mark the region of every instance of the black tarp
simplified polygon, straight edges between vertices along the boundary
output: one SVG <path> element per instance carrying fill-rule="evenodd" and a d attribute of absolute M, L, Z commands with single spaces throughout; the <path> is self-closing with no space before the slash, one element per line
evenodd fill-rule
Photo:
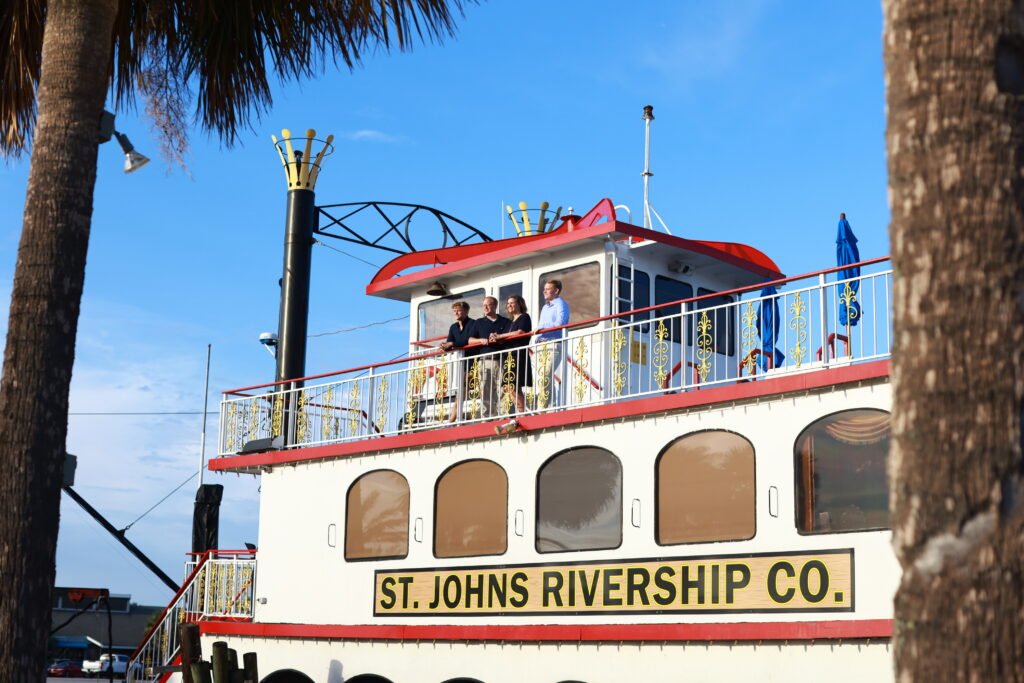
<path fill-rule="evenodd" d="M 223 486 L 218 484 L 202 484 L 197 491 L 194 508 L 192 539 L 192 553 L 202 553 L 218 547 L 219 509 L 223 493 Z"/>

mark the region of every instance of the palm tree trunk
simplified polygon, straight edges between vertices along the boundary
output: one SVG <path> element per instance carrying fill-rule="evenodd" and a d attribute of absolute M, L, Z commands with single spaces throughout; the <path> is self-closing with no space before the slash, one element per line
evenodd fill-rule
<path fill-rule="evenodd" d="M 896 599 L 895 648 L 898 681 L 1024 681 L 1024 510 L 1021 414 L 1024 389 L 1024 22 L 1021 3 L 1008 0 L 884 0 L 892 254 L 895 272 L 894 431 L 890 471 L 894 547 L 904 571 Z"/>
<path fill-rule="evenodd" d="M 107 92 L 111 37 L 117 6 L 117 0 L 53 0 L 48 4 L 38 95 L 38 120 L 33 147 L 23 225 L 14 280 L 0 394 L 0 555 L 0 662 L 9 681 L 39 681 L 43 673 L 50 623 L 50 602 L 55 573 L 55 555 L 67 421 L 68 395 L 83 282 L 96 172 L 98 122 Z"/>

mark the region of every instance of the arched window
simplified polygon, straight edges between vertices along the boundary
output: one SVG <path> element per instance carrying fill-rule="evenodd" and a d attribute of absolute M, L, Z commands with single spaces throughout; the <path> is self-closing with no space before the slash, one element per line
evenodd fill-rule
<path fill-rule="evenodd" d="M 459 557 L 503 554 L 507 547 L 507 507 L 508 487 L 506 473 L 498 464 L 485 460 L 472 460 L 457 464 L 441 475 L 436 484 L 434 553 L 436 557 Z"/>
<path fill-rule="evenodd" d="M 622 539 L 622 469 L 619 460 L 607 450 L 593 447 L 584 447 L 566 451 L 553 457 L 542 466 L 538 474 L 537 499 L 536 548 L 538 552 L 555 552 L 573 550 L 606 549 L 619 547 Z"/>
<path fill-rule="evenodd" d="M 376 559 L 405 557 L 408 553 L 409 505 L 409 487 L 405 478 L 399 473 L 389 470 L 378 470 L 363 475 L 353 483 L 348 492 L 347 499 L 345 550 L 345 559 Z"/>
<path fill-rule="evenodd" d="M 676 440 L 665 449 L 657 460 L 657 497 L 656 538 L 660 545 L 750 539 L 755 533 L 755 452 L 749 441 L 735 433 L 716 430 L 695 433 Z"/>
<path fill-rule="evenodd" d="M 890 440 L 890 416 L 888 412 L 875 409 L 855 409 L 829 415 L 809 425 L 800 435 L 795 443 L 797 507 L 796 512 L 798 530 L 803 533 L 819 533 L 889 528 L 889 520 L 886 463 Z"/>
<path fill-rule="evenodd" d="M 392 683 L 391 680 L 382 676 L 374 674 L 361 674 L 354 677 L 345 679 L 345 683 Z"/>

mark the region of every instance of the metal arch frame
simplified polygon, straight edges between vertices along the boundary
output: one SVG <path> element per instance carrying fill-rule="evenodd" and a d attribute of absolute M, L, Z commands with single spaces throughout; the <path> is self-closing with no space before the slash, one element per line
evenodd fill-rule
<path fill-rule="evenodd" d="M 329 222 L 323 226 L 317 226 L 314 231 L 317 234 L 360 245 L 374 248 L 400 255 L 417 251 L 410 235 L 411 220 L 419 211 L 425 211 L 434 217 L 439 224 L 443 235 L 442 247 L 459 246 L 470 241 L 475 237 L 484 242 L 489 242 L 494 240 L 475 227 L 435 208 L 417 204 L 390 202 L 368 201 L 316 206 L 317 215 L 323 215 Z M 374 239 L 370 240 L 345 224 L 344 221 L 367 209 L 373 209 L 390 226 Z M 404 207 L 411 209 L 397 221 L 391 219 L 381 207 Z M 408 250 L 404 251 L 380 243 L 393 232 Z M 448 222 L 457 224 L 468 230 L 470 234 L 460 240 Z M 332 214 L 327 209 L 353 208 L 339 217 Z M 351 236 L 336 234 L 326 231 L 337 225 Z"/>

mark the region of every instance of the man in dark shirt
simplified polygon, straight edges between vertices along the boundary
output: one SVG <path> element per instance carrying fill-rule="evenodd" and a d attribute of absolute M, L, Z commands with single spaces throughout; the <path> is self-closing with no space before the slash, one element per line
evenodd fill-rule
<path fill-rule="evenodd" d="M 472 322 L 468 315 L 470 308 L 469 304 L 464 301 L 456 301 L 451 307 L 456 320 L 449 328 L 447 339 L 440 344 L 439 348 L 444 351 L 448 351 L 454 348 L 466 346 L 469 342 L 469 336 L 472 330 Z"/>
<path fill-rule="evenodd" d="M 498 415 L 497 407 L 499 395 L 501 368 L 500 367 L 500 344 L 489 344 L 490 334 L 502 334 L 508 331 L 511 324 L 510 320 L 497 314 L 497 299 L 489 296 L 484 299 L 483 305 L 484 317 L 475 320 L 472 325 L 469 340 L 469 344 L 484 344 L 475 350 L 480 356 L 480 391 L 484 417 L 494 417 Z"/>
<path fill-rule="evenodd" d="M 468 315 L 470 307 L 466 301 L 456 301 L 451 306 L 455 321 L 450 327 L 446 340 L 441 343 L 438 348 L 443 351 L 466 347 L 470 343 L 469 339 L 473 328 L 473 322 Z M 469 375 L 470 361 L 452 363 L 450 372 L 461 374 L 461 382 L 456 378 L 457 386 L 465 387 Z M 464 387 L 456 393 L 448 421 L 455 423 L 459 418 L 465 392 Z M 463 358 L 469 358 L 477 352 L 476 348 L 468 348 L 463 350 Z"/>

